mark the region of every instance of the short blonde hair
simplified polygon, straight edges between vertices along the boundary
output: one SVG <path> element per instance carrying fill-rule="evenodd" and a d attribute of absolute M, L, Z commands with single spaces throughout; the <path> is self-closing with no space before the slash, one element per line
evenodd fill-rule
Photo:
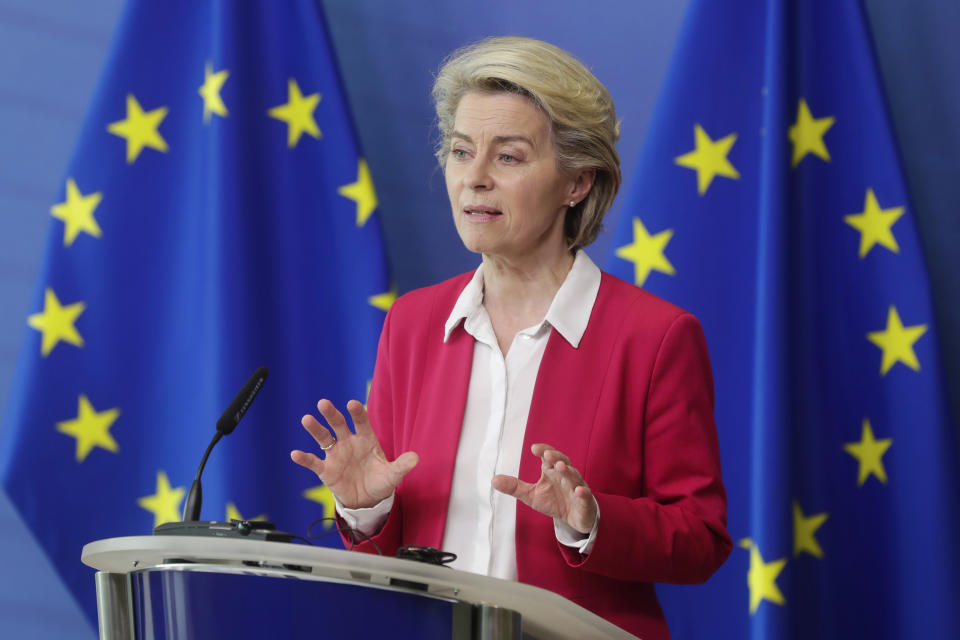
<path fill-rule="evenodd" d="M 620 161 L 615 146 L 619 137 L 620 125 L 610 93 L 583 64 L 569 53 L 549 43 L 525 37 L 491 37 L 457 50 L 444 61 L 434 82 L 432 94 L 437 114 L 440 135 L 435 154 L 444 168 L 449 152 L 456 111 L 462 97 L 468 92 L 507 92 L 526 96 L 550 118 L 552 141 L 558 153 L 558 168 L 563 171 L 595 170 L 594 182 L 587 198 L 567 211 L 564 229 L 568 245 L 572 251 L 587 246 L 597 238 L 604 216 L 612 204 L 621 182 Z"/>

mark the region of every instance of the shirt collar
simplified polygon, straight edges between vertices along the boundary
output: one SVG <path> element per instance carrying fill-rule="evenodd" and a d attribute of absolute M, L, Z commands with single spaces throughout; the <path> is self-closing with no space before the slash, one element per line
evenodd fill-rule
<path fill-rule="evenodd" d="M 601 271 L 583 250 L 578 250 L 573 265 L 555 296 L 543 321 L 554 327 L 569 344 L 577 349 L 585 331 L 599 290 L 601 279 Z M 458 298 L 445 324 L 444 333 L 444 343 L 448 340 L 453 330 L 463 321 L 481 310 L 483 298 L 483 265 L 481 264 Z"/>
<path fill-rule="evenodd" d="M 444 342 L 448 340 L 451 333 L 463 320 L 480 311 L 483 297 L 483 267 L 482 262 L 468 283 L 459 296 L 450 315 L 445 323 Z"/>

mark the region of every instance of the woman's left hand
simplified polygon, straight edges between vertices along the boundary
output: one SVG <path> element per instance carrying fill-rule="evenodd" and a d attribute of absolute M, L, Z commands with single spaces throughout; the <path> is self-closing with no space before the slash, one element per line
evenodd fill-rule
<path fill-rule="evenodd" d="M 569 458 L 561 452 L 546 444 L 534 444 L 531 448 L 533 454 L 541 458 L 541 476 L 535 484 L 528 483 L 511 476 L 496 475 L 492 482 L 494 488 L 523 502 L 535 510 L 553 518 L 560 519 L 576 530 L 584 534 L 589 534 L 595 525 L 597 517 L 597 506 L 591 491 L 578 471 L 571 466 Z"/>

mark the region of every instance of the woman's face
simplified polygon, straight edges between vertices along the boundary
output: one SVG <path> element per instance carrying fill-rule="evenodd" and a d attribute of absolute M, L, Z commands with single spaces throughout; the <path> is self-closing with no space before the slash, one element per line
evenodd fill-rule
<path fill-rule="evenodd" d="M 445 171 L 446 183 L 456 226 L 461 239 L 469 250 L 507 259 L 549 258 L 566 252 L 563 230 L 565 212 L 574 191 L 575 179 L 560 172 L 557 167 L 557 155 L 551 139 L 549 118 L 527 98 L 510 93 L 487 93 L 471 92 L 463 96 L 458 105 Z"/>

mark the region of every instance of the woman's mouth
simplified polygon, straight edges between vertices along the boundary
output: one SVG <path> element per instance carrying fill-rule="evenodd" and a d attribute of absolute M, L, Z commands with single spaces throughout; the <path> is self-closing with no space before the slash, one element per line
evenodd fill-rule
<path fill-rule="evenodd" d="M 468 205 L 462 209 L 465 214 L 474 218 L 485 218 L 502 215 L 501 211 L 492 207 L 481 205 Z"/>

